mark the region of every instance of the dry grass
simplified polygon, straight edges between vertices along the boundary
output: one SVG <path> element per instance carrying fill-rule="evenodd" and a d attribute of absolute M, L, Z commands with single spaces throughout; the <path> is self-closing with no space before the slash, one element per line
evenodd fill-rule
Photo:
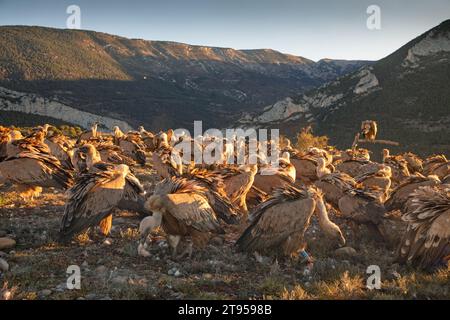
<path fill-rule="evenodd" d="M 144 258 L 137 255 L 138 227 L 141 217 L 123 212 L 115 213 L 110 246 L 103 243 L 104 238 L 94 231 L 79 236 L 69 245 L 62 245 L 54 241 L 63 210 L 64 195 L 47 191 L 32 204 L 15 205 L 13 193 L 8 190 L 1 195 L 8 200 L 0 205 L 0 230 L 18 241 L 13 251 L 7 251 L 6 259 L 10 265 L 10 271 L 0 276 L 0 289 L 6 282 L 9 288 L 15 288 L 13 299 L 76 299 L 82 297 L 89 299 L 267 299 L 450 299 L 450 270 L 442 269 L 430 274 L 392 263 L 394 254 L 392 249 L 367 237 L 367 232 L 363 229 L 359 235 L 352 234 L 344 222 L 334 215 L 330 217 L 344 229 L 348 243 L 358 253 L 351 257 L 338 257 L 334 256 L 335 244 L 323 236 L 317 227 L 317 221 L 313 220 L 306 236 L 308 240 L 308 250 L 317 261 L 310 275 L 304 275 L 304 264 L 297 260 L 280 260 L 276 269 L 272 260 L 262 263 L 257 262 L 253 256 L 234 252 L 232 239 L 227 239 L 223 245 L 210 245 L 203 251 L 195 251 L 191 260 L 173 260 L 160 232 L 151 236 L 150 257 Z M 60 285 L 67 281 L 66 268 L 73 264 L 80 265 L 82 274 L 82 290 L 68 290 Z M 374 264 L 381 267 L 382 281 L 380 290 L 366 289 L 367 267 Z M 181 276 L 169 275 L 171 269 L 180 270 Z M 50 295 L 41 296 L 43 289 L 51 289 Z"/>

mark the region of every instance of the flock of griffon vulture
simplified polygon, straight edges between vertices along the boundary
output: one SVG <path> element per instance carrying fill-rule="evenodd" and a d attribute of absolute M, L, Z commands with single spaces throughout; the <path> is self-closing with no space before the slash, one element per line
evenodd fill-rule
<path fill-rule="evenodd" d="M 174 257 L 191 257 L 194 247 L 201 251 L 212 236 L 238 229 L 240 235 L 235 243 L 236 250 L 263 255 L 293 257 L 300 255 L 312 263 L 313 258 L 304 251 L 308 240 L 305 233 L 314 214 L 321 229 L 337 245 L 343 246 L 346 241 L 339 225 L 330 220 L 328 213 L 331 209 L 343 220 L 352 225 L 355 232 L 371 232 L 377 241 L 384 242 L 389 233 L 387 216 L 394 211 L 400 214 L 404 229 L 400 229 L 396 255 L 398 262 L 429 270 L 448 263 L 450 256 L 450 163 L 443 154 L 423 159 L 412 153 L 392 155 L 384 148 L 382 163 L 371 161 L 369 151 L 358 147 L 343 151 L 333 147 L 313 148 L 301 152 L 293 148 L 286 138 L 279 147 L 279 166 L 264 164 L 229 165 L 224 160 L 213 165 L 199 164 L 183 164 L 173 160 L 172 155 L 177 152 L 177 144 L 187 140 L 201 149 L 218 139 L 212 136 L 204 137 L 201 144 L 185 136 L 176 136 L 172 130 L 152 134 L 140 126 L 139 131 L 122 132 L 117 126 L 112 133 L 100 133 L 95 123 L 91 130 L 85 132 L 75 139 L 66 136 L 46 125 L 34 128 L 24 137 L 19 130 L 0 126 L 0 186 L 14 188 L 25 201 L 38 197 L 45 187 L 66 190 L 66 202 L 59 232 L 59 242 L 71 241 L 74 236 L 88 231 L 95 232 L 97 225 L 101 234 L 108 235 L 112 225 L 112 213 L 114 209 L 136 211 L 145 215 L 139 226 L 140 238 L 137 251 L 143 256 L 150 256 L 148 234 L 160 227 L 166 236 Z M 149 165 L 157 172 L 158 180 L 151 191 L 145 189 L 133 172 L 136 167 Z M 221 158 L 235 157 L 235 149 L 225 148 Z M 236 143 L 247 149 L 249 141 L 228 141 L 224 144 Z M 148 168 L 148 175 L 155 175 Z"/>

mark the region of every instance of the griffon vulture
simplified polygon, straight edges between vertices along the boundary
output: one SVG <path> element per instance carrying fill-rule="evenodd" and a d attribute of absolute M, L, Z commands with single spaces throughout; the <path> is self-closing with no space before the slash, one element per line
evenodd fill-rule
<path fill-rule="evenodd" d="M 399 263 L 409 263 L 423 269 L 430 269 L 444 263 L 447 264 L 450 259 L 450 186 L 446 185 L 440 186 L 429 186 L 421 187 L 412 193 L 408 201 L 405 215 L 401 218 L 409 224 L 397 252 Z"/>
<path fill-rule="evenodd" d="M 250 216 L 251 223 L 238 240 L 237 239 L 236 245 L 240 251 L 255 252 L 262 254 L 285 256 L 294 256 L 305 249 L 305 242 L 304 235 L 309 225 L 312 215 L 316 212 L 318 216 L 319 224 L 321 228 L 326 234 L 339 241 L 342 245 L 345 244 L 345 240 L 339 227 L 329 220 L 322 194 L 317 188 L 311 187 L 300 189 L 290 186 L 281 189 L 277 189 L 273 195 L 266 201 L 257 206 Z"/>

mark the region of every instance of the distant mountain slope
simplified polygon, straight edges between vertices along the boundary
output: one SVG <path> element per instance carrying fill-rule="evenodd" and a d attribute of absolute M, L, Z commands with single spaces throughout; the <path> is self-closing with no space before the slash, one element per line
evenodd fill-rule
<path fill-rule="evenodd" d="M 0 28 L 0 86 L 20 92 L 31 93 L 89 112 L 103 115 L 107 114 L 126 121 L 135 126 L 145 124 L 152 129 L 171 127 L 190 126 L 194 120 L 202 119 L 209 126 L 219 127 L 237 119 L 242 111 L 263 106 L 289 95 L 311 89 L 370 63 L 365 61 L 336 61 L 327 59 L 317 62 L 267 49 L 255 50 L 238 50 L 223 48 L 196 46 L 173 42 L 130 39 L 93 31 L 56 29 L 39 27 L 6 26 Z"/>
<path fill-rule="evenodd" d="M 314 125 L 317 133 L 330 135 L 331 142 L 343 147 L 350 146 L 362 120 L 371 119 L 379 122 L 379 137 L 401 142 L 401 146 L 398 150 L 415 150 L 422 153 L 443 152 L 450 156 L 450 19 L 418 37 L 387 57 L 370 66 L 340 78 L 308 93 L 285 99 L 268 106 L 260 113 L 244 116 L 239 123 L 245 126 L 263 126 L 280 127 L 287 135 L 293 135 L 301 127 L 308 124 Z"/>

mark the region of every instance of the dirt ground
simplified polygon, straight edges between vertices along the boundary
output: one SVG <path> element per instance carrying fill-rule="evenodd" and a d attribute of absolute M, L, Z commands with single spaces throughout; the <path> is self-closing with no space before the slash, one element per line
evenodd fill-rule
<path fill-rule="evenodd" d="M 173 261 L 163 234 L 159 231 L 152 235 L 150 248 L 151 256 L 144 258 L 137 254 L 139 221 L 143 218 L 131 212 L 115 212 L 111 235 L 106 239 L 99 234 L 97 230 L 80 236 L 68 245 L 61 245 L 54 241 L 64 209 L 64 193 L 46 189 L 42 196 L 29 203 L 23 203 L 11 187 L 3 186 L 0 190 L 0 237 L 9 237 L 17 241 L 15 247 L 0 252 L 0 257 L 9 263 L 9 271 L 0 274 L 0 287 L 14 299 L 340 299 L 450 299 L 450 268 L 427 273 L 393 263 L 395 247 L 374 240 L 366 230 L 362 229 L 355 233 L 343 220 L 330 213 L 330 218 L 343 228 L 348 246 L 354 249 L 342 254 L 335 251 L 338 247 L 322 235 L 315 219 L 307 232 L 308 252 L 316 259 L 312 271 L 308 273 L 301 259 L 288 259 L 279 262 L 271 258 L 239 253 L 234 250 L 233 244 L 240 234 L 234 227 L 223 237 L 215 237 L 204 251 L 195 251 L 191 259 Z M 66 272 L 69 265 L 78 265 L 81 270 L 81 289 L 67 289 L 66 282 L 69 276 Z M 366 287 L 368 277 L 367 268 L 371 265 L 378 265 L 381 271 L 381 288 L 371 290 Z M 137 172 L 138 176 L 150 189 L 158 179 L 148 167 Z"/>

